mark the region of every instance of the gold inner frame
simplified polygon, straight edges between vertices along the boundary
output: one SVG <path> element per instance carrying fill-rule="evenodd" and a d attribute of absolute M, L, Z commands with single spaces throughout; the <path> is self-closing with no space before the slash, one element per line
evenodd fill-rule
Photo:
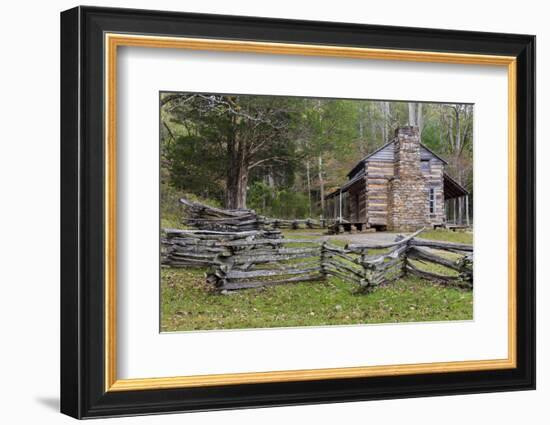
<path fill-rule="evenodd" d="M 105 33 L 105 51 L 105 254 L 105 391 L 119 391 L 244 384 L 363 377 L 491 370 L 515 368 L 517 363 L 516 350 L 516 254 L 517 250 L 516 205 L 516 83 L 516 57 L 400 50 L 363 48 L 316 45 L 169 37 Z M 400 61 L 502 66 L 507 68 L 508 76 L 508 358 L 502 359 L 390 365 L 278 371 L 145 378 L 133 379 L 117 379 L 116 366 L 117 359 L 116 290 L 116 207 L 116 162 L 117 50 L 119 46 L 241 52 L 271 54 L 333 57 Z"/>

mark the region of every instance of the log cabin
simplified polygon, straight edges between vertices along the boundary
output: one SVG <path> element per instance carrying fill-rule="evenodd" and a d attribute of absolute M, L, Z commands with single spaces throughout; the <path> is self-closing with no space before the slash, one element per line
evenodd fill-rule
<path fill-rule="evenodd" d="M 324 214 L 337 228 L 349 230 L 368 230 L 413 231 L 423 227 L 465 227 L 470 225 L 468 198 L 469 192 L 445 172 L 446 161 L 421 143 L 418 127 L 410 126 L 397 128 L 393 139 L 359 161 L 347 175 L 348 181 L 325 197 L 325 209 Z"/>

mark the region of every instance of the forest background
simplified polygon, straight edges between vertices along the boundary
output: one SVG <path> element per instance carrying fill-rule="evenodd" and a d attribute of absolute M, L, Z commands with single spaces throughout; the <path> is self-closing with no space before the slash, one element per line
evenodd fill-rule
<path fill-rule="evenodd" d="M 163 225 L 177 225 L 180 212 L 178 199 L 183 196 L 215 206 L 227 208 L 252 208 L 261 215 L 279 218 L 319 218 L 324 210 L 324 196 L 347 181 L 346 174 L 364 157 L 391 140 L 397 127 L 407 125 L 419 126 L 423 144 L 447 161 L 446 171 L 473 195 L 473 104 L 433 103 L 243 95 L 227 95 L 199 93 L 160 93 L 161 213 Z"/>

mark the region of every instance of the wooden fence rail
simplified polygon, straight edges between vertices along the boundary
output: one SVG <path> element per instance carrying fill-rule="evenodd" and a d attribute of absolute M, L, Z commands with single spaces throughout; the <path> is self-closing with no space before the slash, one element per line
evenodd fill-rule
<path fill-rule="evenodd" d="M 229 232 L 234 231 L 242 231 L 267 230 L 268 225 L 264 217 L 257 215 L 255 211 L 250 209 L 222 209 L 191 201 L 185 198 L 181 198 L 180 202 L 185 212 L 185 217 L 183 220 L 183 224 L 204 230 L 212 230 Z"/>
<path fill-rule="evenodd" d="M 271 225 L 275 229 L 292 229 L 296 230 L 301 228 L 310 229 L 320 229 L 326 227 L 326 223 L 325 220 L 315 220 L 311 218 L 303 219 L 296 219 L 290 220 L 282 219 L 268 218 L 264 217 L 265 224 Z"/>
<path fill-rule="evenodd" d="M 369 272 L 366 279 L 368 288 L 391 282 L 408 274 L 416 276 L 443 284 L 448 284 L 468 288 L 473 288 L 473 245 L 423 239 L 416 237 L 425 229 L 421 229 L 407 237 L 400 237 L 394 242 L 383 244 L 348 244 L 345 248 L 352 252 L 359 253 L 362 257 L 362 264 Z M 370 250 L 389 249 L 391 251 L 378 255 L 368 255 Z"/>
<path fill-rule="evenodd" d="M 325 220 L 315 220 L 311 218 L 303 219 L 295 219 L 289 220 L 285 219 L 271 218 L 259 215 L 253 209 L 223 209 L 210 206 L 197 202 L 192 201 L 181 197 L 180 202 L 185 212 L 185 218 L 182 220 L 184 224 L 201 230 L 232 231 L 266 230 L 285 229 L 297 229 L 301 228 L 312 229 L 319 229 L 325 227 Z"/>
<path fill-rule="evenodd" d="M 368 286 L 367 274 L 360 261 L 360 257 L 348 250 L 325 243 L 322 246 L 322 251 L 321 264 L 325 275 L 331 275 L 339 278 L 345 281 L 365 287 Z"/>
<path fill-rule="evenodd" d="M 257 239 L 272 241 L 277 240 L 281 235 L 276 231 L 271 231 L 257 230 L 238 232 L 228 232 L 205 230 L 192 230 L 164 229 L 165 236 L 161 239 L 161 264 L 174 267 L 215 266 L 219 264 L 218 255 L 229 252 L 228 248 L 223 244 L 233 242 L 248 243 Z"/>
<path fill-rule="evenodd" d="M 237 241 L 221 243 L 227 251 L 218 255 L 216 259 L 218 263 L 207 275 L 207 281 L 222 291 L 270 286 L 295 282 L 320 280 L 324 278 L 319 260 L 321 253 L 321 245 L 318 241 L 294 239 L 280 239 L 276 240 L 262 239 L 247 241 Z"/>
<path fill-rule="evenodd" d="M 377 286 L 390 283 L 409 274 L 444 284 L 468 288 L 473 288 L 473 249 L 470 245 L 416 238 L 424 229 L 390 243 L 380 244 L 349 244 L 344 248 L 333 245 L 325 241 L 306 239 L 289 239 L 273 237 L 272 231 L 259 230 L 243 232 L 227 232 L 180 230 L 167 229 L 163 245 L 162 264 L 174 267 L 202 266 L 210 267 L 206 281 L 221 291 L 255 288 L 304 281 L 318 281 L 333 276 L 368 291 Z"/>

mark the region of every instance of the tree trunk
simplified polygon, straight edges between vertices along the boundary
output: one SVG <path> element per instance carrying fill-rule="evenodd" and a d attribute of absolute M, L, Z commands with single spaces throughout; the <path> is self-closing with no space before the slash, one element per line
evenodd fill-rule
<path fill-rule="evenodd" d="M 323 156 L 319 155 L 318 160 L 318 164 L 319 166 L 318 170 L 318 174 L 320 189 L 320 199 L 321 211 L 323 211 L 324 213 L 325 207 L 324 182 L 322 168 L 323 166 L 322 161 L 322 157 Z"/>
<path fill-rule="evenodd" d="M 246 208 L 247 189 L 249 172 L 249 164 L 247 159 L 248 155 L 246 141 L 242 140 L 235 131 L 233 135 L 232 141 L 228 142 L 228 156 L 229 160 L 227 172 L 226 187 L 226 198 L 225 206 L 229 209 L 239 209 Z"/>
<path fill-rule="evenodd" d="M 419 135 L 421 136 L 423 128 L 423 120 L 422 107 L 422 103 L 417 103 L 417 113 L 416 115 L 417 123 L 419 130 Z"/>
<path fill-rule="evenodd" d="M 359 147 L 361 156 L 367 155 L 368 151 L 368 147 L 367 145 L 368 141 L 366 135 L 365 127 L 365 123 L 367 116 L 367 112 L 365 108 L 365 104 L 361 102 L 360 106 L 359 129 Z M 370 110 L 369 113 L 370 116 Z"/>
<path fill-rule="evenodd" d="M 368 107 L 368 121 L 370 124 L 370 141 L 373 142 L 374 146 L 376 146 L 378 137 L 377 135 L 378 131 L 377 132 L 378 128 L 377 126 L 380 120 L 376 118 L 376 112 L 373 105 L 370 105 L 369 109 Z M 368 143 L 365 149 L 365 154 L 366 156 L 369 152 L 369 148 Z M 382 131 L 379 132 L 382 134 Z"/>
<path fill-rule="evenodd" d="M 454 156 L 454 160 L 455 172 L 459 184 L 462 184 L 461 169 L 460 165 L 461 143 L 462 138 L 461 137 L 460 114 L 458 109 L 455 109 L 455 137 Z M 462 204 L 463 203 L 459 202 L 459 211 L 462 212 Z M 462 216 L 460 215 L 460 216 L 462 220 Z"/>
<path fill-rule="evenodd" d="M 408 103 L 409 121 L 408 119 L 409 123 L 407 123 L 411 126 L 417 126 L 416 106 L 416 104 L 414 103 Z"/>
<path fill-rule="evenodd" d="M 246 208 L 248 177 L 248 166 L 237 166 L 235 167 L 229 167 L 227 177 L 227 181 L 226 200 L 225 204 L 227 209 L 239 209 Z"/>
<path fill-rule="evenodd" d="M 272 167 L 269 167 L 268 171 L 266 176 L 267 184 L 271 190 L 273 190 L 275 186 L 275 180 L 273 175 L 273 171 Z"/>
<path fill-rule="evenodd" d="M 390 115 L 390 107 L 389 102 L 382 102 L 383 123 L 382 124 L 382 144 L 383 144 L 389 141 L 390 136 L 388 131 Z"/>
<path fill-rule="evenodd" d="M 423 124 L 422 107 L 422 103 L 414 103 L 410 102 L 412 103 L 408 103 L 409 117 L 409 125 L 418 127 L 420 134 L 422 131 Z"/>
<path fill-rule="evenodd" d="M 455 110 L 455 115 L 456 119 L 455 124 L 456 129 L 455 134 L 456 139 L 455 146 L 455 153 L 459 154 L 461 150 L 461 136 L 460 119 L 460 115 L 458 110 Z"/>
<path fill-rule="evenodd" d="M 312 212 L 311 191 L 311 184 L 310 171 L 310 167 L 309 160 L 307 160 L 306 163 L 306 171 L 307 183 L 308 199 L 309 213 L 309 217 L 312 217 Z M 322 211 L 321 214 L 324 214 L 324 211 Z"/>
<path fill-rule="evenodd" d="M 359 120 L 359 148 L 361 156 L 365 156 L 366 152 L 364 146 L 364 128 L 363 117 L 362 114 Z"/>

